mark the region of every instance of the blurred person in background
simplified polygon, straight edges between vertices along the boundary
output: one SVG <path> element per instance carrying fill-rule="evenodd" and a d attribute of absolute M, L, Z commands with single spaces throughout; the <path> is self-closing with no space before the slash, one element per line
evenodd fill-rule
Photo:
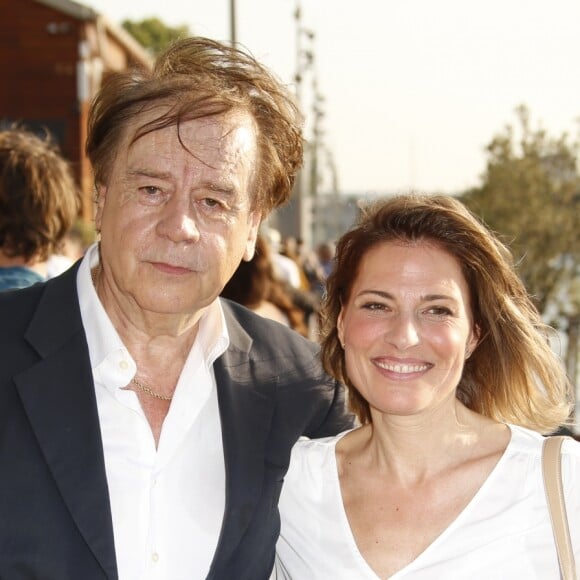
<path fill-rule="evenodd" d="M 551 332 L 543 323 L 515 269 L 510 250 L 458 201 L 450 197 L 409 195 L 377 203 L 364 213 L 359 224 L 340 239 L 323 309 L 322 358 L 326 371 L 347 385 L 350 404 L 362 426 L 330 438 L 298 441 L 293 451 L 280 502 L 282 526 L 278 548 L 277 578 L 342 580 L 392 578 L 411 580 L 529 578 L 560 580 L 557 553 L 547 506 L 541 466 L 544 437 L 568 422 L 573 397 L 562 363 L 548 345 Z M 580 444 L 569 438 L 562 447 L 562 480 L 574 556 L 580 562 Z"/>
<path fill-rule="evenodd" d="M 197 37 L 178 40 L 159 56 L 152 70 L 134 69 L 110 75 L 90 106 L 86 150 L 94 172 L 96 191 L 96 227 L 100 238 L 74 267 L 53 279 L 16 292 L 0 293 L 0 341 L 3 356 L 0 378 L 0 578 L 51 580 L 142 579 L 267 580 L 272 570 L 280 522 L 277 505 L 292 446 L 301 434 L 313 437 L 335 434 L 353 423 L 344 406 L 343 387 L 322 371 L 318 346 L 289 329 L 218 296 L 242 260 L 252 259 L 260 221 L 289 198 L 303 155 L 302 119 L 291 92 L 269 71 L 246 52 L 213 40 Z"/>
<path fill-rule="evenodd" d="M 0 290 L 23 288 L 45 280 L 48 276 L 48 261 L 59 249 L 76 218 L 80 205 L 79 193 L 68 163 L 48 137 L 42 138 L 24 129 L 15 126 L 0 132 Z"/>
<path fill-rule="evenodd" d="M 324 279 L 326 280 L 332 271 L 334 265 L 335 249 L 335 245 L 331 242 L 325 242 L 318 245 L 317 250 L 317 255 L 319 260 L 320 266 L 322 270 Z"/>
<path fill-rule="evenodd" d="M 310 337 L 317 340 L 318 336 L 317 325 L 317 316 L 319 305 L 319 297 L 308 289 L 304 289 L 300 268 L 296 261 L 283 253 L 283 243 L 282 236 L 278 230 L 270 227 L 263 227 L 262 231 L 271 251 L 271 257 L 274 268 L 274 276 L 281 281 L 285 288 L 285 292 L 290 296 L 295 307 L 304 312 L 305 323 L 309 329 L 308 333 Z"/>
<path fill-rule="evenodd" d="M 242 261 L 222 291 L 221 296 L 239 303 L 259 314 L 290 327 L 304 336 L 308 336 L 308 330 L 304 318 L 304 312 L 293 303 L 291 295 L 287 292 L 286 287 L 281 281 L 274 276 L 274 272 L 269 245 L 264 237 L 259 235 L 256 241 L 254 256 L 249 261 Z"/>
<path fill-rule="evenodd" d="M 300 237 L 297 241 L 298 252 L 302 266 L 307 279 L 310 291 L 314 293 L 319 298 L 323 296 L 325 281 L 327 277 L 322 267 L 317 251 L 306 244 Z"/>
<path fill-rule="evenodd" d="M 296 238 L 293 236 L 286 236 L 282 241 L 280 252 L 283 256 L 290 258 L 296 265 L 298 270 L 300 282 L 298 288 L 302 291 L 306 292 L 310 291 L 310 284 L 303 267 L 302 257 L 299 253 L 298 243 Z"/>
<path fill-rule="evenodd" d="M 305 270 L 302 255 L 299 251 L 299 247 L 297 239 L 292 236 L 286 236 L 283 241 L 281 250 L 281 254 L 294 262 L 298 270 L 300 279 L 300 286 L 292 291 L 293 301 L 300 310 L 304 312 L 305 321 L 309 329 L 309 335 L 318 341 L 318 334 L 319 324 L 318 317 L 320 305 L 320 294 L 316 292 L 316 288 L 313 288 Z"/>
<path fill-rule="evenodd" d="M 264 227 L 262 231 L 269 246 L 271 254 L 271 258 L 274 269 L 274 275 L 282 282 L 295 290 L 300 290 L 302 283 L 300 274 L 300 270 L 296 262 L 284 254 L 282 250 L 283 248 L 282 237 L 279 231 L 270 227 Z"/>
<path fill-rule="evenodd" d="M 88 233 L 84 233 L 89 228 L 83 228 L 78 221 L 67 233 L 61 243 L 57 252 L 51 255 L 47 262 L 47 278 L 52 278 L 62 273 L 72 266 L 75 262 L 83 256 L 87 248 L 95 239 L 95 235 L 90 235 L 91 241 L 87 243 Z"/>

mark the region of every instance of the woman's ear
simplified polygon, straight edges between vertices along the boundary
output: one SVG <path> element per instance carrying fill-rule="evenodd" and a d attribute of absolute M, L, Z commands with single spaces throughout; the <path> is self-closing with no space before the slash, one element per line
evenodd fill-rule
<path fill-rule="evenodd" d="M 343 313 L 343 308 L 342 308 L 338 316 L 337 323 L 337 332 L 340 343 L 343 349 L 345 348 L 344 326 Z"/>
<path fill-rule="evenodd" d="M 471 335 L 466 345 L 465 359 L 468 359 L 472 355 L 480 341 L 480 333 L 481 335 L 480 329 L 478 325 L 474 325 L 472 330 Z"/>

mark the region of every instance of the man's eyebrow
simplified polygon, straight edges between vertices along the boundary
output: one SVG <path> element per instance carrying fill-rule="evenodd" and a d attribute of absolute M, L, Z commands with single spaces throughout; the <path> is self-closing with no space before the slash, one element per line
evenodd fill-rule
<path fill-rule="evenodd" d="M 206 188 L 211 191 L 216 193 L 220 193 L 225 196 L 232 197 L 237 195 L 238 190 L 235 184 L 230 182 L 217 183 L 214 181 L 204 181 L 201 185 L 202 188 Z M 145 177 L 164 180 L 169 180 L 172 176 L 171 172 L 165 171 L 160 171 L 142 168 L 136 168 L 127 170 L 127 177 Z"/>
<path fill-rule="evenodd" d="M 133 169 L 129 169 L 126 174 L 131 177 L 146 177 L 162 179 L 167 179 L 171 176 L 169 172 L 159 171 L 141 168 L 137 168 Z"/>
<path fill-rule="evenodd" d="M 235 184 L 229 181 L 225 181 L 221 183 L 214 181 L 203 181 L 199 187 L 204 188 L 231 197 L 237 195 L 238 189 Z M 137 167 L 132 169 L 127 169 L 127 176 L 132 177 L 149 177 L 153 179 L 171 179 L 172 175 L 170 171 L 158 171 L 154 169 L 149 169 Z"/>
<path fill-rule="evenodd" d="M 226 183 L 204 182 L 203 186 L 207 187 L 209 190 L 225 194 L 226 195 L 231 196 L 236 194 L 237 190 L 234 184 L 228 182 Z"/>

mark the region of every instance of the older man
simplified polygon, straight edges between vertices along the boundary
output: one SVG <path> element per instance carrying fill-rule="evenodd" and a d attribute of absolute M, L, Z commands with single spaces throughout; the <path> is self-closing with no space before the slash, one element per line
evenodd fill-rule
<path fill-rule="evenodd" d="M 94 170 L 97 193 L 96 225 L 101 239 L 75 268 L 45 284 L 0 297 L 2 361 L 0 379 L 0 578 L 78 579 L 263 579 L 270 575 L 279 527 L 277 504 L 292 445 L 300 435 L 325 436 L 349 427 L 352 419 L 345 412 L 341 387 L 322 372 L 316 347 L 289 330 L 217 297 L 242 259 L 251 259 L 260 222 L 272 209 L 287 200 L 302 157 L 301 117 L 280 81 L 249 55 L 213 41 L 198 38 L 179 41 L 161 56 L 152 72 L 136 71 L 112 77 L 92 104 L 87 149 Z"/>

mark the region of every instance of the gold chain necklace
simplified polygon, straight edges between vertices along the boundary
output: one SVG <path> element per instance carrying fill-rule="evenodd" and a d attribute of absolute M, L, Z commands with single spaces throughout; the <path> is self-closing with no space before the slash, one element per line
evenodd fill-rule
<path fill-rule="evenodd" d="M 157 399 L 165 401 L 171 401 L 174 396 L 168 396 L 158 393 L 154 391 L 149 387 L 139 381 L 135 378 L 132 378 L 131 382 L 139 389 L 144 392 Z M 91 270 L 91 276 L 93 283 L 96 289 L 97 278 L 100 273 L 101 266 L 99 262 L 95 268 Z"/>
<path fill-rule="evenodd" d="M 171 401 L 173 397 L 172 395 L 170 396 L 163 395 L 154 391 L 149 387 L 145 385 L 140 382 L 135 378 L 130 381 L 142 391 L 158 399 L 166 401 Z"/>

